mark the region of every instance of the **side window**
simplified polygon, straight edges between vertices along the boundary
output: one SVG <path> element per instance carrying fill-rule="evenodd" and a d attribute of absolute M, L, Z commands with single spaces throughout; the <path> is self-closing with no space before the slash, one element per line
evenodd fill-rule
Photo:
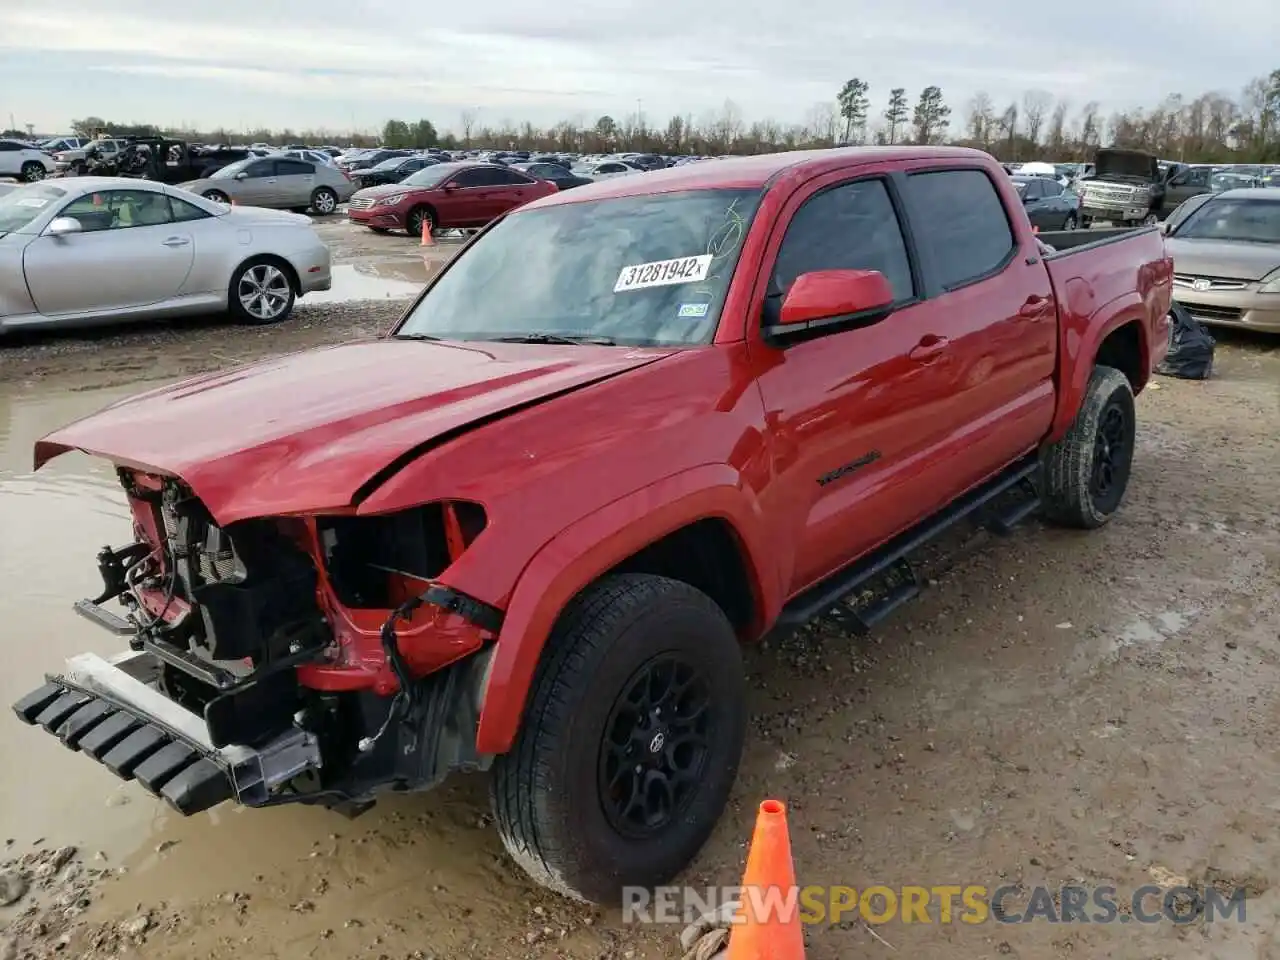
<path fill-rule="evenodd" d="M 1040 181 L 1036 179 L 1030 179 L 1025 181 L 1024 192 L 1024 198 L 1029 201 L 1041 200 L 1044 196 L 1043 187 Z"/>
<path fill-rule="evenodd" d="M 1196 168 L 1191 171 L 1188 177 L 1188 184 L 1195 186 L 1208 186 L 1210 181 L 1210 176 L 1211 172 L 1209 168 Z"/>
<path fill-rule="evenodd" d="M 491 186 L 507 182 L 504 178 L 507 171 L 503 170 L 478 167 L 461 172 L 454 180 L 459 187 L 474 187 Z"/>
<path fill-rule="evenodd" d="M 295 176 L 312 175 L 315 171 L 314 165 L 305 161 L 288 159 L 275 160 L 276 176 Z"/>
<path fill-rule="evenodd" d="M 72 201 L 60 212 L 59 216 L 74 218 L 80 222 L 82 233 L 96 232 L 166 224 L 170 222 L 170 209 L 166 195 L 148 191 L 112 190 L 89 194 Z"/>
<path fill-rule="evenodd" d="M 766 325 L 776 321 L 768 314 L 779 309 L 783 298 L 799 275 L 813 271 L 839 269 L 878 270 L 889 280 L 897 302 L 909 301 L 915 293 L 909 257 L 898 217 L 884 181 L 869 179 L 845 184 L 825 190 L 806 201 L 791 219 L 778 253 L 766 303 Z"/>
<path fill-rule="evenodd" d="M 174 197 L 169 197 L 169 203 L 173 222 L 187 222 L 207 218 L 211 215 L 192 204 L 184 200 Z"/>
<path fill-rule="evenodd" d="M 22 148 L 16 143 L 12 141 L 0 141 L 0 152 L 16 152 Z"/>
<path fill-rule="evenodd" d="M 1015 247 L 1014 235 L 1003 205 L 994 185 L 984 172 L 976 170 L 948 170 L 913 174 L 908 177 L 907 186 L 913 209 L 927 227 L 920 232 L 920 243 L 928 252 L 944 289 L 951 290 L 989 275 L 1001 267 L 1010 257 Z"/>
<path fill-rule="evenodd" d="M 597 168 L 597 173 L 617 173 L 624 172 L 627 168 L 620 164 L 616 163 L 606 163 L 608 164 L 603 164 Z"/>
<path fill-rule="evenodd" d="M 503 185 L 527 185 L 533 182 L 530 178 L 515 170 L 502 170 L 493 172 L 497 183 Z"/>
<path fill-rule="evenodd" d="M 1044 193 L 1046 197 L 1056 197 L 1061 195 L 1064 189 L 1062 185 L 1055 180 L 1045 179 L 1043 186 Z"/>
<path fill-rule="evenodd" d="M 262 160 L 247 165 L 243 172 L 245 173 L 248 178 L 261 178 L 270 177 L 275 175 L 275 161 L 269 160 Z"/>

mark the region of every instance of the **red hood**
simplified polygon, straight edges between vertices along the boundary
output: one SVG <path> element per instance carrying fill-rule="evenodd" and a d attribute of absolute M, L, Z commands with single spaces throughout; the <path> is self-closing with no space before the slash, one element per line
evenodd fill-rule
<path fill-rule="evenodd" d="M 401 183 L 392 183 L 366 187 L 357 190 L 353 197 L 369 197 L 373 198 L 409 192 L 425 192 L 434 188 L 418 187 Z"/>
<path fill-rule="evenodd" d="M 487 417 L 653 362 L 670 352 L 585 346 L 486 344 L 485 348 L 385 338 L 307 351 L 189 380 L 131 397 L 52 433 L 35 445 L 35 467 L 72 448 L 127 466 L 178 477 L 188 484 L 221 525 L 256 516 L 306 512 L 349 506 L 363 486 L 400 457 Z"/>

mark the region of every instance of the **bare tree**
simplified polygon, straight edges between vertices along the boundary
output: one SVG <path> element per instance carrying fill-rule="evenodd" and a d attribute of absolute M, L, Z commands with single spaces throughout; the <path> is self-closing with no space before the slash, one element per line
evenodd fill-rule
<path fill-rule="evenodd" d="M 1033 144 L 1039 144 L 1040 135 L 1046 115 L 1053 102 L 1053 96 L 1043 90 L 1029 90 L 1024 95 L 1022 105 L 1022 114 L 1027 139 Z"/>
<path fill-rule="evenodd" d="M 1017 160 L 1017 146 L 1019 111 L 1017 103 L 1010 103 L 998 120 L 997 125 L 1004 144 L 1005 160 Z"/>
<path fill-rule="evenodd" d="M 478 111 L 471 109 L 466 109 L 461 112 L 460 123 L 462 131 L 464 145 L 469 146 L 471 142 L 473 133 L 478 117 Z"/>
<path fill-rule="evenodd" d="M 985 148 L 990 146 L 991 132 L 994 125 L 994 116 L 992 100 L 985 91 L 979 91 L 970 101 L 967 107 L 967 130 L 968 138 L 976 143 L 980 144 Z"/>
<path fill-rule="evenodd" d="M 1066 126 L 1066 119 L 1068 104 L 1064 101 L 1059 101 L 1055 106 L 1049 120 L 1049 124 L 1046 139 L 1046 145 L 1051 159 L 1065 159 L 1067 149 Z"/>
<path fill-rule="evenodd" d="M 1082 149 L 1086 153 L 1100 145 L 1101 137 L 1101 132 L 1099 115 L 1100 105 L 1095 101 L 1091 101 L 1082 108 L 1079 123 L 1079 139 Z"/>

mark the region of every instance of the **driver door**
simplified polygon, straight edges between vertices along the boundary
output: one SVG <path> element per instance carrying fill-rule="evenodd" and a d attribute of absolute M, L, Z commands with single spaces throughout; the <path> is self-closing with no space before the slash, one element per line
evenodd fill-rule
<path fill-rule="evenodd" d="M 68 203 L 57 216 L 73 218 L 81 222 L 82 232 L 57 237 L 44 232 L 25 247 L 23 265 L 31 295 L 40 314 L 51 317 L 104 313 L 145 307 L 177 296 L 192 268 L 195 246 L 190 223 L 175 223 L 165 194 L 148 191 L 110 190 L 89 194 Z"/>
<path fill-rule="evenodd" d="M 277 161 L 270 159 L 262 159 L 250 164 L 234 179 L 234 183 L 229 185 L 228 191 L 238 203 L 246 205 L 271 206 L 279 202 L 282 198 L 276 168 Z"/>

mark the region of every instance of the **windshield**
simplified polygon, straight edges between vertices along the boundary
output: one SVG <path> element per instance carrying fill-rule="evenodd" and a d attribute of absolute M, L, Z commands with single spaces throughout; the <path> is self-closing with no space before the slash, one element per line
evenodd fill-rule
<path fill-rule="evenodd" d="M 1280 202 L 1276 201 L 1218 197 L 1202 206 L 1190 215 L 1177 229 L 1176 236 L 1181 239 L 1197 239 L 1265 243 L 1280 243 Z"/>
<path fill-rule="evenodd" d="M 18 232 L 46 212 L 50 204 L 58 201 L 66 196 L 67 190 L 48 184 L 41 183 L 25 186 L 4 194 L 0 195 L 0 233 Z"/>
<path fill-rule="evenodd" d="M 419 170 L 401 181 L 401 185 L 424 187 L 431 187 L 436 186 L 455 173 L 459 172 L 459 168 L 455 167 L 437 164 Z"/>
<path fill-rule="evenodd" d="M 405 162 L 408 158 L 401 156 L 397 156 L 380 162 L 372 167 L 372 171 L 390 171 L 395 169 Z"/>
<path fill-rule="evenodd" d="M 223 167 L 209 175 L 209 179 L 227 179 L 234 178 L 235 175 L 243 171 L 253 162 L 257 162 L 259 158 L 255 157 L 250 157 L 245 159 L 234 162 Z"/>
<path fill-rule="evenodd" d="M 519 212 L 498 223 L 443 273 L 396 333 L 463 340 L 486 340 L 538 334 L 602 339 L 622 345 L 680 345 L 710 341 L 742 243 L 761 196 L 760 190 L 705 190 L 564 204 Z"/>

